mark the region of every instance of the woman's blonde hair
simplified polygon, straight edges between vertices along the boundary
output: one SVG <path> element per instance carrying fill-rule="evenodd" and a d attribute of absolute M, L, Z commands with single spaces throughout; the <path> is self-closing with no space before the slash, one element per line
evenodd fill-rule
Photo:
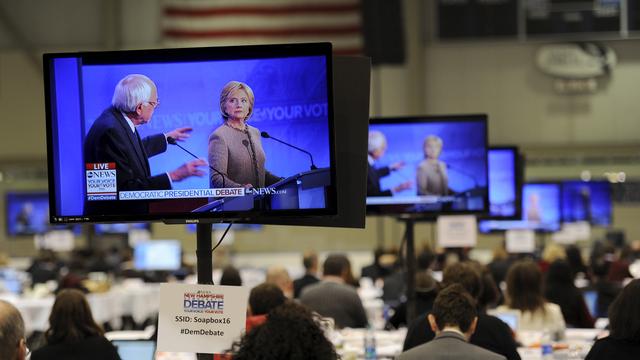
<path fill-rule="evenodd" d="M 242 82 L 236 81 L 229 81 L 223 88 L 220 95 L 220 108 L 221 114 L 224 120 L 228 120 L 229 116 L 225 111 L 225 104 L 229 95 L 233 92 L 237 90 L 244 90 L 248 97 L 249 104 L 249 108 L 245 121 L 249 119 L 253 113 L 253 109 L 255 100 L 254 94 L 251 88 L 246 84 Z"/>

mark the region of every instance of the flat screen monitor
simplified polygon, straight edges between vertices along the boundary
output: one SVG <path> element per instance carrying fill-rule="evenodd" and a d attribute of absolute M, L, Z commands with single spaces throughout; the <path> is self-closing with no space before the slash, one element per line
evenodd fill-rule
<path fill-rule="evenodd" d="M 521 182 L 522 176 L 521 171 L 522 167 L 520 163 L 517 147 L 491 147 L 488 152 L 489 182 L 489 196 L 490 212 L 488 218 L 493 219 L 507 219 L 516 220 L 520 218 L 521 214 L 521 205 L 522 187 Z"/>
<path fill-rule="evenodd" d="M 587 221 L 596 226 L 607 226 L 611 225 L 612 219 L 611 189 L 609 181 L 591 181 L 587 182 L 581 181 L 564 181 L 562 184 L 562 207 L 563 221 L 568 222 Z"/>
<path fill-rule="evenodd" d="M 169 271 L 178 270 L 181 265 L 181 245 L 179 241 L 175 240 L 151 240 L 137 243 L 134 248 L 134 268 L 143 271 Z"/>
<path fill-rule="evenodd" d="M 230 230 L 239 231 L 259 231 L 263 229 L 263 225 L 258 224 L 254 224 L 234 223 Z M 212 230 L 221 230 L 223 231 L 227 229 L 229 223 L 217 223 L 212 225 Z M 189 232 L 196 232 L 197 227 L 196 224 L 187 224 L 186 227 Z"/>
<path fill-rule="evenodd" d="M 371 119 L 369 129 L 367 197 L 367 208 L 369 213 L 378 214 L 398 214 L 417 213 L 429 218 L 444 213 L 469 213 L 486 214 L 489 209 L 488 193 L 487 126 L 487 115 L 446 115 L 403 118 L 383 118 Z"/>
<path fill-rule="evenodd" d="M 302 44 L 50 54 L 44 54 L 44 73 L 51 217 L 53 223 L 86 222 L 135 222 L 160 220 L 168 222 L 220 222 L 227 219 L 258 222 L 260 217 L 322 217 L 336 214 L 337 191 L 336 186 L 331 43 Z"/>
<path fill-rule="evenodd" d="M 504 231 L 512 229 L 527 229 L 544 232 L 552 232 L 560 230 L 561 218 L 561 187 L 559 183 L 527 183 L 523 185 L 522 194 L 522 216 L 520 220 L 488 220 L 479 222 L 479 228 L 481 232 Z"/>
<path fill-rule="evenodd" d="M 6 219 L 6 228 L 8 236 L 25 236 L 45 233 L 54 230 L 71 230 L 78 236 L 82 230 L 80 226 L 52 225 L 49 222 L 49 194 L 46 192 L 7 192 L 5 199 L 6 209 L 5 213 Z"/>
<path fill-rule="evenodd" d="M 94 224 L 94 230 L 96 235 L 121 234 L 128 234 L 132 230 L 136 229 L 145 230 L 150 230 L 151 228 L 150 223 L 109 223 L 105 224 Z"/>
<path fill-rule="evenodd" d="M 117 349 L 118 354 L 122 360 L 153 360 L 155 357 L 155 352 L 156 346 L 155 341 L 151 340 L 114 340 L 113 344 Z"/>

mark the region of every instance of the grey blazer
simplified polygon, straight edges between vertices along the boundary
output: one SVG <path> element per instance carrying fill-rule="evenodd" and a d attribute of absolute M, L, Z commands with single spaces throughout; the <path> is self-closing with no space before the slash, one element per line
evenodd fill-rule
<path fill-rule="evenodd" d="M 487 360 L 506 360 L 504 356 L 497 354 L 467 342 L 463 336 L 457 333 L 449 331 L 443 331 L 431 341 L 402 353 L 397 360 L 464 360 L 468 359 Z"/>
<path fill-rule="evenodd" d="M 276 182 L 281 179 L 265 170 L 266 157 L 263 149 L 259 129 L 247 125 L 247 131 L 241 131 L 223 124 L 216 129 L 209 137 L 208 156 L 209 164 L 225 175 L 225 187 L 242 187 L 246 184 L 251 184 L 255 187 L 264 187 Z M 222 177 L 211 169 L 210 174 L 210 187 L 222 188 Z"/>

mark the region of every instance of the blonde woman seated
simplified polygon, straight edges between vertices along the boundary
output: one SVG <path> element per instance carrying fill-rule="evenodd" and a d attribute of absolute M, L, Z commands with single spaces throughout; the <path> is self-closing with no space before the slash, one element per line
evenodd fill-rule
<path fill-rule="evenodd" d="M 505 304 L 497 308 L 498 312 L 502 311 L 515 310 L 520 313 L 520 319 L 518 325 L 518 332 L 524 331 L 549 332 L 553 340 L 563 339 L 566 327 L 565 322 L 560 307 L 557 305 L 546 301 L 543 295 L 543 276 L 537 264 L 529 260 L 517 261 L 512 265 L 507 274 L 507 287 L 505 299 Z"/>
<path fill-rule="evenodd" d="M 440 196 L 448 194 L 448 180 L 447 167 L 445 163 L 439 160 L 443 145 L 443 140 L 439 137 L 434 135 L 430 135 L 425 138 L 423 148 L 425 159 L 421 161 L 417 168 L 417 173 L 418 195 L 433 195 Z"/>

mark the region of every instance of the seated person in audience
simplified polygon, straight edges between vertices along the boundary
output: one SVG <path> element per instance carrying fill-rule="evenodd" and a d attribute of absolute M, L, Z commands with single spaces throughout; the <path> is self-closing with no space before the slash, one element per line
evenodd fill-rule
<path fill-rule="evenodd" d="M 423 270 L 417 273 L 415 279 L 415 313 L 420 314 L 430 312 L 433 306 L 433 303 L 438 293 L 439 286 L 436 280 L 427 272 Z M 390 318 L 386 327 L 397 329 L 406 324 L 407 310 L 407 302 L 403 301 L 393 309 L 393 314 Z"/>
<path fill-rule="evenodd" d="M 622 291 L 613 303 L 609 309 L 610 332 L 609 336 L 596 341 L 585 359 L 588 360 L 617 360 L 638 359 L 640 356 L 640 280 L 637 279 L 630 282 Z"/>
<path fill-rule="evenodd" d="M 573 279 L 576 279 L 577 277 L 581 277 L 585 279 L 591 279 L 591 274 L 588 268 L 585 264 L 580 250 L 576 245 L 571 245 L 566 248 L 566 259 L 572 271 Z"/>
<path fill-rule="evenodd" d="M 436 335 L 433 340 L 402 353 L 397 359 L 401 360 L 444 359 L 454 360 L 473 359 L 505 359 L 505 357 L 475 345 L 467 343 L 476 329 L 478 320 L 475 302 L 461 284 L 454 284 L 440 291 L 435 300 L 432 312 L 427 317 L 431 329 Z"/>
<path fill-rule="evenodd" d="M 293 282 L 286 268 L 282 266 L 272 266 L 267 269 L 265 282 L 273 284 L 280 288 L 287 298 L 292 299 L 293 297 Z"/>
<path fill-rule="evenodd" d="M 516 343 L 511 330 L 508 325 L 501 320 L 478 310 L 477 315 L 478 319 L 477 328 L 469 340 L 470 343 L 504 356 L 508 359 L 512 360 L 514 359 L 519 360 Z M 477 270 L 477 266 L 466 262 L 455 263 L 444 269 L 442 287 L 447 287 L 454 284 L 458 284 L 468 291 L 476 304 L 478 299 L 482 296 L 482 282 L 481 275 Z M 428 313 L 423 313 L 410 324 L 405 340 L 403 350 L 405 351 L 430 341 L 436 336 L 428 322 Z"/>
<path fill-rule="evenodd" d="M 276 285 L 267 283 L 263 283 L 253 288 L 250 293 L 249 298 L 249 303 L 248 316 L 246 322 L 246 330 L 249 331 L 254 327 L 263 323 L 266 319 L 267 314 L 276 307 L 285 303 L 287 299 L 281 289 Z"/>
<path fill-rule="evenodd" d="M 592 257 L 591 269 L 593 279 L 592 288 L 597 292 L 596 309 L 595 317 L 607 317 L 608 310 L 610 306 L 617 297 L 622 289 L 622 285 L 618 282 L 609 281 L 607 276 L 609 269 L 610 262 L 606 260 L 604 256 Z"/>
<path fill-rule="evenodd" d="M 0 353 L 2 359 L 13 360 L 25 360 L 29 351 L 27 349 L 25 337 L 25 327 L 24 322 L 20 313 L 13 305 L 3 300 L 0 300 Z"/>
<path fill-rule="evenodd" d="M 306 252 L 303 256 L 303 265 L 305 269 L 305 273 L 303 277 L 300 278 L 293 281 L 294 293 L 294 298 L 299 298 L 302 290 L 305 287 L 320 281 L 316 276 L 318 269 L 318 257 L 316 253 L 312 251 Z"/>
<path fill-rule="evenodd" d="M 116 349 L 104 336 L 104 332 L 93 318 L 91 310 L 85 296 L 79 289 L 64 289 L 57 294 L 49 319 L 50 327 L 45 333 L 46 345 L 34 351 L 30 360 L 51 359 L 80 360 L 121 360 Z"/>
<path fill-rule="evenodd" d="M 578 328 L 594 328 L 594 321 L 585 302 L 582 292 L 574 285 L 573 273 L 568 262 L 563 260 L 557 260 L 550 265 L 546 274 L 545 293 L 545 299 L 560 306 L 565 322 L 568 326 Z"/>
<path fill-rule="evenodd" d="M 323 265 L 323 279 L 318 283 L 310 285 L 303 290 L 299 301 L 322 316 L 333 318 L 337 328 L 362 328 L 368 325 L 366 313 L 361 300 L 355 288 L 347 283 L 350 271 L 350 263 L 347 257 L 342 254 L 330 254 L 325 261 Z"/>
<path fill-rule="evenodd" d="M 235 286 L 242 286 L 242 281 L 239 270 L 232 266 L 228 265 L 223 269 L 222 274 L 220 280 L 220 285 Z"/>
<path fill-rule="evenodd" d="M 325 336 L 324 332 L 319 323 L 319 319 L 315 316 L 305 307 L 294 302 L 287 302 L 269 311 L 268 320 L 245 334 L 240 341 L 234 343 L 230 352 L 234 360 L 300 359 L 311 360 L 330 360 L 338 358 L 333 345 Z"/>
<path fill-rule="evenodd" d="M 367 277 L 373 280 L 374 282 L 379 279 L 382 279 L 391 274 L 391 269 L 384 267 L 380 264 L 380 259 L 385 253 L 385 249 L 379 247 L 374 250 L 374 260 L 372 264 L 366 266 L 361 269 L 361 277 Z"/>
<path fill-rule="evenodd" d="M 566 326 L 564 320 L 560 307 L 558 305 L 548 302 L 543 295 L 543 276 L 541 271 L 537 264 L 530 260 L 522 260 L 513 264 L 507 274 L 507 287 L 506 291 L 505 304 L 497 308 L 498 311 L 509 310 L 516 310 L 520 312 L 520 318 L 518 326 L 518 331 L 550 331 L 553 335 L 554 339 L 563 339 Z"/>
<path fill-rule="evenodd" d="M 549 265 L 557 260 L 566 260 L 566 253 L 565 248 L 555 243 L 549 243 L 544 247 L 541 258 L 538 264 L 542 272 L 545 273 L 547 272 Z"/>

